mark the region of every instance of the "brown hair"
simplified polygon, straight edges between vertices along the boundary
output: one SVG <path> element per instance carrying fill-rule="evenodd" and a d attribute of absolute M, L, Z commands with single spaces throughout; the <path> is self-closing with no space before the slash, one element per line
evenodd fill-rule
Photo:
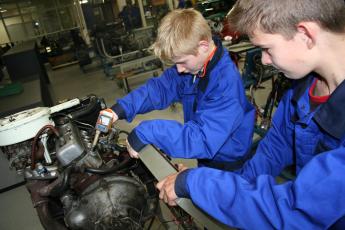
<path fill-rule="evenodd" d="M 159 26 L 158 31 L 157 37 L 155 43 L 151 47 L 155 55 L 164 61 L 170 61 L 174 58 L 183 55 L 190 55 L 188 54 L 196 55 L 199 43 L 202 40 L 211 41 L 212 37 L 211 30 L 207 22 L 203 17 L 200 12 L 193 9 L 180 9 L 172 11 L 165 16 L 162 20 Z"/>
<path fill-rule="evenodd" d="M 344 0 L 238 0 L 227 16 L 231 26 L 241 33 L 245 34 L 252 35 L 255 29 L 259 29 L 267 33 L 279 33 L 288 38 L 290 38 L 296 33 L 296 26 L 299 22 L 306 21 L 313 21 L 318 23 L 323 28 L 331 32 L 340 33 L 344 32 L 345 26 L 345 5 Z"/>

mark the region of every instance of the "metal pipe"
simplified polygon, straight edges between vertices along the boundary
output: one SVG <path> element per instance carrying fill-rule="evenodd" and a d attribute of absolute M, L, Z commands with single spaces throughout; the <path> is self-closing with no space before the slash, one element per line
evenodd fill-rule
<path fill-rule="evenodd" d="M 26 186 L 31 195 L 31 197 L 34 207 L 35 208 L 41 223 L 44 228 L 44 229 L 57 230 L 67 230 L 67 228 L 61 223 L 56 219 L 54 217 L 57 215 L 53 215 L 50 208 L 52 204 L 53 206 L 52 200 L 46 197 L 42 197 L 39 192 L 39 190 L 45 186 L 47 186 L 49 182 L 47 181 L 38 181 L 34 180 L 36 181 L 31 181 L 26 184 Z"/>

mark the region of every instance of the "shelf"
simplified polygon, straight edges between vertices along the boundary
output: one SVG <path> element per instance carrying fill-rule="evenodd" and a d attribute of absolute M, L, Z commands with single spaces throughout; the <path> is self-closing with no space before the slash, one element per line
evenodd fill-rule
<path fill-rule="evenodd" d="M 147 56 L 133 60 L 117 64 L 113 65 L 112 64 L 112 68 L 120 68 L 120 69 L 123 74 L 123 69 L 127 68 L 128 67 L 132 67 L 132 66 L 147 62 L 153 60 L 157 59 L 158 58 L 153 55 L 148 55 L 150 56 Z"/>
<path fill-rule="evenodd" d="M 130 73 L 130 71 L 127 75 L 125 74 L 118 75 L 117 78 L 122 80 L 124 85 L 124 89 L 125 93 L 129 93 L 131 91 L 128 80 L 130 79 L 141 78 L 146 76 L 151 75 L 157 74 L 157 77 L 162 71 L 162 69 L 160 68 L 156 68 L 154 69 L 145 71 L 137 73 Z"/>

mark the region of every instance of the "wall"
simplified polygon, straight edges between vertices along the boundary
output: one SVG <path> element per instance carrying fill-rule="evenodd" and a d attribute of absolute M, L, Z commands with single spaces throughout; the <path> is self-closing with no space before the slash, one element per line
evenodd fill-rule
<path fill-rule="evenodd" d="M 0 21 L 0 45 L 3 44 L 9 43 L 10 41 L 4 26 L 2 21 Z"/>
<path fill-rule="evenodd" d="M 118 8 L 119 8 L 119 12 L 121 12 L 123 8 L 126 4 L 126 0 L 117 0 Z"/>

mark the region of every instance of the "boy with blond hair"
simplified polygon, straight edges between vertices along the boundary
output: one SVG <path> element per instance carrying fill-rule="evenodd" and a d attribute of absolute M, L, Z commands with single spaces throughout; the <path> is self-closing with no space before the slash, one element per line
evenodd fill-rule
<path fill-rule="evenodd" d="M 191 9 L 184 9 L 171 11 L 163 18 L 159 27 L 156 41 L 152 46 L 154 53 L 163 61 L 171 63 L 174 65 L 165 70 L 160 77 L 151 79 L 144 85 L 118 100 L 111 108 L 114 113 L 114 121 L 125 118 L 130 123 L 137 114 L 146 113 L 153 110 L 161 110 L 176 102 L 180 102 L 183 106 L 184 116 L 184 124 L 171 120 L 151 120 L 142 122 L 128 135 L 128 147 L 131 157 L 139 157 L 138 153 L 146 144 L 153 144 L 172 157 L 200 159 L 199 164 L 205 166 L 232 169 L 238 168 L 244 162 L 251 143 L 254 124 L 254 110 L 246 98 L 239 72 L 219 40 L 212 39 L 211 30 L 206 21 L 198 11 Z"/>
<path fill-rule="evenodd" d="M 272 122 L 272 126 L 265 137 L 260 143 L 254 157 L 246 163 L 242 169 L 235 173 L 206 168 L 188 169 L 180 173 L 168 176 L 156 186 L 161 190 L 160 197 L 173 206 L 177 197 L 190 197 L 193 202 L 211 215 L 227 225 L 243 229 L 345 229 L 345 178 L 345 24 L 345 4 L 343 0 L 238 0 L 229 15 L 229 20 L 240 32 L 248 34 L 252 43 L 262 48 L 262 64 L 274 66 L 295 82 L 293 88 L 288 90 L 278 107 Z M 275 177 L 288 165 L 296 165 L 296 179 L 279 184 L 275 183 Z M 213 180 L 205 180 L 206 176 Z"/>

